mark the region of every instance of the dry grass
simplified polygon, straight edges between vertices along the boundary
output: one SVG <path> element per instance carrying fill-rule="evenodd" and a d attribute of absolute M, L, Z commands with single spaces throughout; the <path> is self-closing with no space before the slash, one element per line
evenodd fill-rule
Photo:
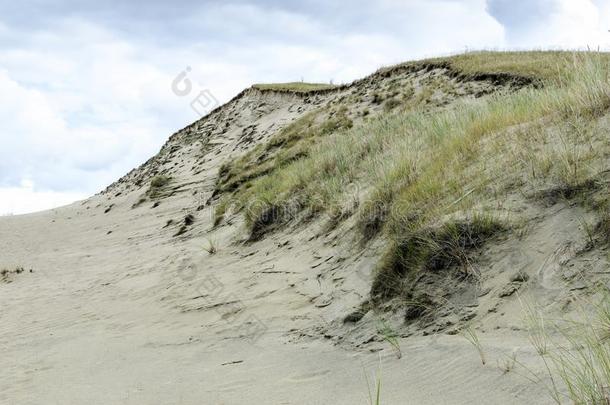
<path fill-rule="evenodd" d="M 331 89 L 339 87 L 333 84 L 321 83 L 289 82 L 287 83 L 276 83 L 256 84 L 251 87 L 261 90 L 270 90 L 284 92 L 305 92 L 323 90 Z"/>
<path fill-rule="evenodd" d="M 476 273 L 470 269 L 470 252 L 480 247 L 490 238 L 505 229 L 505 225 L 493 217 L 478 215 L 465 220 L 452 221 L 430 228 L 424 228 L 414 225 L 413 229 L 404 234 L 394 238 L 392 243 L 379 263 L 371 291 L 371 297 L 374 303 L 380 303 L 396 296 L 408 298 L 412 295 L 412 283 L 419 273 L 423 271 L 437 272 L 451 268 L 460 268 L 463 273 L 464 277 L 477 277 Z"/>
<path fill-rule="evenodd" d="M 18 266 L 13 269 L 11 269 L 3 268 L 0 272 L 0 282 L 6 283 L 10 283 L 11 281 L 11 276 L 14 275 L 18 275 L 25 272 L 25 270 L 22 266 Z M 31 274 L 33 271 L 31 268 L 29 271 Z"/>
<path fill-rule="evenodd" d="M 475 329 L 471 326 L 467 326 L 462 330 L 462 334 L 467 341 L 476 349 L 481 361 L 482 365 L 486 365 L 486 356 L 479 338 L 478 334 Z"/>
<path fill-rule="evenodd" d="M 164 194 L 165 187 L 170 183 L 171 179 L 170 177 L 163 175 L 157 175 L 151 180 L 149 188 L 147 194 L 150 198 L 154 199 L 162 197 Z"/>
<path fill-rule="evenodd" d="M 558 84 L 563 80 L 563 76 L 567 73 L 566 67 L 572 65 L 574 58 L 573 52 L 565 51 L 530 51 L 508 52 L 479 51 L 466 53 L 446 58 L 436 58 L 429 61 L 448 61 L 456 69 L 466 74 L 493 73 L 509 73 L 539 79 L 545 82 Z"/>
<path fill-rule="evenodd" d="M 597 239 L 603 245 L 610 247 L 610 206 L 607 202 L 598 208 L 599 214 L 599 219 L 596 225 L 594 231 Z"/>

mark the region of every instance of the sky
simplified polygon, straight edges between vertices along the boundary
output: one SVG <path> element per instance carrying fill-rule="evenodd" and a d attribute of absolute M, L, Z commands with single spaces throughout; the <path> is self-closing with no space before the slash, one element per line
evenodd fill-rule
<path fill-rule="evenodd" d="M 287 1 L 271 0 L 187 1 L 65 0 L 0 0 L 0 215 L 26 213 L 60 206 L 95 194 L 156 153 L 172 133 L 203 116 L 214 105 L 225 102 L 252 83 L 285 81 L 350 82 L 386 65 L 414 59 L 480 49 L 610 48 L 610 0 L 402 0 L 354 1 L 312 0 Z"/>

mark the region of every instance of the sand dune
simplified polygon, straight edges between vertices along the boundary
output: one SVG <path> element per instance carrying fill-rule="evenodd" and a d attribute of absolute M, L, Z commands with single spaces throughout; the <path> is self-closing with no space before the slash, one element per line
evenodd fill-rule
<path fill-rule="evenodd" d="M 173 135 L 159 154 L 94 197 L 62 208 L 35 214 L 0 218 L 0 268 L 25 270 L 8 274 L 0 284 L 0 403 L 15 404 L 369 404 L 367 381 L 373 391 L 376 374 L 382 377 L 382 404 L 554 403 L 545 386 L 531 382 L 529 372 L 545 375 L 545 368 L 530 343 L 522 321 L 523 310 L 518 297 L 534 296 L 549 313 L 569 313 L 572 296 L 603 280 L 608 264 L 605 249 L 586 249 L 588 236 L 581 231 L 583 218 L 592 218 L 592 212 L 566 199 L 542 204 L 517 191 L 502 201 L 502 211 L 516 214 L 529 226 L 522 236 L 506 232 L 468 256 L 480 274 L 476 284 L 440 273 L 422 281 L 419 290 L 443 300 L 433 315 L 405 323 L 405 311 L 392 306 L 382 313 L 367 307 L 375 268 L 388 242 L 382 236 L 362 245 L 355 236 L 355 216 L 329 228 L 327 216 L 291 221 L 253 240 L 245 227 L 242 213 L 229 210 L 220 221 L 214 214 L 219 202 L 219 172 L 223 163 L 238 159 L 308 113 L 349 102 L 348 118 L 354 127 L 391 109 L 372 99 L 391 84 L 419 94 L 436 82 L 444 83 L 429 94 L 425 105 L 431 111 L 450 108 L 453 103 L 517 91 L 531 83 L 494 76 L 457 75 L 446 65 L 413 65 L 384 70 L 349 86 L 306 92 L 251 88 L 206 117 Z M 482 366 L 477 350 L 459 333 L 466 324 L 475 325 L 487 362 Z M 397 332 L 401 356 L 379 331 L 380 319 Z M 167 176 L 159 187 L 151 187 L 151 179 Z M 586 270 L 586 278 L 569 276 Z M 607 193 L 607 187 L 592 192 Z"/>

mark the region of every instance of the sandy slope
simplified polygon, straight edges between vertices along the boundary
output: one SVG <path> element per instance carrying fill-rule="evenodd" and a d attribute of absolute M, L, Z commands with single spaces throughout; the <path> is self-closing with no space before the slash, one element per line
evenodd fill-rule
<path fill-rule="evenodd" d="M 358 85 L 335 92 L 306 96 L 249 90 L 203 120 L 175 134 L 158 155 L 95 197 L 68 207 L 32 215 L 0 218 L 0 268 L 25 267 L 26 271 L 0 283 L 0 403 L 13 404 L 367 404 L 366 374 L 371 379 L 381 369 L 384 404 L 552 403 L 544 387 L 530 383 L 522 366 L 505 374 L 499 367 L 517 350 L 517 360 L 535 372 L 543 370 L 521 329 L 521 311 L 514 291 L 500 299 L 508 287 L 533 292 L 549 305 L 566 303 L 564 272 L 568 263 L 595 272 L 608 264 L 596 253 L 576 258 L 574 252 L 584 242 L 578 231 L 578 207 L 561 203 L 550 208 L 532 205 L 519 196 L 507 203 L 532 220 L 532 229 L 524 239 L 504 239 L 480 253 L 481 285 L 447 296 L 452 309 L 430 323 L 402 326 L 403 314 L 390 315 L 389 321 L 401 331 L 402 359 L 376 332 L 377 315 L 369 312 L 360 322 L 344 324 L 343 319 L 366 300 L 382 240 L 362 250 L 353 240 L 349 222 L 327 232 L 320 221 L 291 226 L 255 243 L 246 243 L 239 214 L 231 216 L 219 227 L 212 227 L 213 195 L 219 164 L 248 150 L 302 114 L 345 97 L 371 94 L 383 81 L 365 80 Z M 464 319 L 473 318 L 483 326 L 480 332 L 488 363 L 483 367 L 474 348 L 455 331 Z M 163 199 L 141 201 L 152 176 L 163 172 L 174 178 Z M 484 81 L 459 85 L 458 98 L 490 92 L 493 85 Z M 443 70 L 398 73 L 398 79 L 421 84 Z M 509 278 L 519 269 L 531 275 L 527 286 L 513 285 Z M 180 237 L 175 235 L 188 214 L 194 221 Z M 204 250 L 213 239 L 219 251 L 212 255 Z M 439 106 L 452 101 L 439 93 Z M 570 287 L 581 288 L 577 280 L 568 282 Z M 448 79 L 451 86 L 459 84 L 455 78 Z"/>
<path fill-rule="evenodd" d="M 527 363 L 532 355 L 527 343 L 518 335 L 507 338 L 504 333 L 482 336 L 490 360 L 483 368 L 473 348 L 460 336 L 433 336 L 405 339 L 402 344 L 403 356 L 399 361 L 388 344 L 374 343 L 365 350 L 347 350 L 324 339 L 288 342 L 289 331 L 320 315 L 306 293 L 313 257 L 303 249 L 293 248 L 293 261 L 283 264 L 272 256 L 279 255 L 271 243 L 256 248 L 260 252 L 245 259 L 229 251 L 212 258 L 198 253 L 189 241 L 165 247 L 143 220 L 129 224 L 135 238 L 126 244 L 119 230 L 106 238 L 92 237 L 115 225 L 86 218 L 84 207 L 77 205 L 49 213 L 2 219 L 2 240 L 10 254 L 2 260 L 13 263 L 23 263 L 34 270 L 1 287 L 0 342 L 2 365 L 0 369 L 0 402 L 10 404 L 231 404 L 250 403 L 288 404 L 367 403 L 365 372 L 372 376 L 381 364 L 384 403 L 530 403 L 533 396 L 546 403 L 545 393 L 514 372 L 502 374 L 495 361 L 520 346 L 519 359 Z M 217 274 L 225 288 L 216 301 L 197 300 L 189 295 L 207 274 Z M 167 271 L 186 252 L 200 256 L 198 274 L 181 277 Z M 233 318 L 221 320 L 228 312 L 200 309 L 199 301 L 209 307 L 236 297 L 246 306 Z M 254 341 L 243 321 L 253 314 L 268 328 L 262 337 Z M 294 274 L 257 273 L 268 248 L 276 269 L 290 268 Z"/>

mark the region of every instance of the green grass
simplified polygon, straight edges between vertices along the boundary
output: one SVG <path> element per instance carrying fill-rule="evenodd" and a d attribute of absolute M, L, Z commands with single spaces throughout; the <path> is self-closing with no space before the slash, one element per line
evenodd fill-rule
<path fill-rule="evenodd" d="M 214 210 L 214 217 L 213 226 L 215 227 L 221 224 L 221 223 L 224 219 L 226 214 L 229 207 L 230 199 L 225 197 L 226 198 L 222 198 L 216 206 Z"/>
<path fill-rule="evenodd" d="M 599 302 L 582 301 L 578 321 L 566 319 L 548 321 L 538 310 L 532 322 L 532 304 L 526 307 L 526 324 L 532 338 L 532 343 L 546 368 L 545 375 L 541 376 L 530 372 L 536 381 L 544 384 L 543 377 L 548 377 L 552 383 L 546 387 L 554 401 L 560 405 L 565 399 L 574 404 L 583 404 L 604 405 L 610 403 L 610 297 L 607 290 L 597 295 Z"/>
<path fill-rule="evenodd" d="M 433 58 L 386 67 L 378 71 L 382 72 L 404 66 L 425 63 L 447 63 L 456 70 L 466 75 L 485 74 L 512 74 L 535 79 L 550 84 L 557 84 L 561 82 L 566 74 L 570 74 L 570 68 L 574 63 L 575 52 L 567 51 L 519 51 L 513 52 L 475 51 L 448 57 Z M 322 83 L 287 82 L 289 83 L 264 83 L 252 85 L 256 89 L 267 90 L 305 92 L 335 88 L 340 86 Z"/>
<path fill-rule="evenodd" d="M 324 83 L 316 83 L 294 82 L 289 82 L 287 83 L 268 83 L 256 84 L 251 87 L 261 90 L 270 90 L 282 92 L 306 92 L 332 89 L 340 86 Z"/>
<path fill-rule="evenodd" d="M 240 190 L 250 188 L 255 180 L 261 177 L 269 175 L 297 160 L 307 157 L 320 138 L 339 131 L 348 129 L 353 126 L 353 121 L 348 117 L 346 109 L 340 107 L 336 109 L 319 109 L 304 115 L 277 133 L 266 143 L 257 145 L 254 149 L 237 159 L 227 162 L 221 166 L 215 192 L 217 194 L 232 192 L 239 194 Z M 215 209 L 215 225 L 221 222 L 225 212 L 229 207 L 229 198 L 225 198 Z M 238 204 L 239 209 L 244 208 L 245 204 Z"/>
<path fill-rule="evenodd" d="M 481 361 L 482 365 L 486 365 L 486 356 L 479 338 L 478 334 L 474 328 L 471 325 L 466 327 L 462 331 L 462 336 L 476 349 Z M 510 370 L 510 367 L 504 368 Z"/>
<path fill-rule="evenodd" d="M 444 243 L 444 235 L 433 230 L 456 226 L 462 219 L 485 218 L 485 211 L 497 206 L 510 193 L 525 193 L 557 187 L 569 188 L 582 184 L 607 168 L 608 131 L 598 127 L 597 121 L 610 107 L 610 68 L 608 54 L 559 52 L 505 53 L 479 52 L 441 59 L 466 75 L 482 73 L 508 73 L 535 77 L 546 84 L 543 88 L 526 87 L 516 92 L 457 102 L 452 107 L 432 111 L 415 108 L 372 117 L 364 122 L 317 138 L 304 148 L 306 154 L 298 159 L 283 159 L 268 164 L 272 168 L 248 177 L 235 194 L 238 207 L 243 212 L 250 231 L 261 235 L 276 224 L 299 218 L 304 219 L 323 213 L 344 212 L 347 203 L 353 205 L 353 190 L 358 189 L 357 221 L 363 240 L 382 234 L 389 248 L 380 263 L 376 274 L 393 275 L 385 285 L 388 290 L 379 296 L 388 298 L 399 292 L 404 276 L 424 268 L 433 246 L 415 242 L 421 235 L 434 243 L 438 237 Z M 476 235 L 493 236 L 487 226 L 497 229 L 498 220 L 488 215 L 487 225 L 469 222 Z M 417 254 L 405 261 L 404 252 L 414 248 Z M 287 134 L 280 150 L 293 142 L 291 135 Z M 260 146 L 258 156 L 265 156 L 267 146 Z"/>
<path fill-rule="evenodd" d="M 402 352 L 399 340 L 399 336 L 395 330 L 385 321 L 382 319 L 377 327 L 377 332 L 386 342 L 390 344 L 394 351 L 398 359 L 402 358 Z"/>
<path fill-rule="evenodd" d="M 218 251 L 218 242 L 214 239 L 208 238 L 207 241 L 207 246 L 202 247 L 209 255 L 213 255 L 217 253 Z"/>
<path fill-rule="evenodd" d="M 365 383 L 366 381 L 368 396 L 368 401 L 370 405 L 381 405 L 382 380 L 381 359 L 379 359 L 379 366 L 374 379 L 375 383 L 372 388 L 368 377 L 366 371 L 364 371 Z"/>

